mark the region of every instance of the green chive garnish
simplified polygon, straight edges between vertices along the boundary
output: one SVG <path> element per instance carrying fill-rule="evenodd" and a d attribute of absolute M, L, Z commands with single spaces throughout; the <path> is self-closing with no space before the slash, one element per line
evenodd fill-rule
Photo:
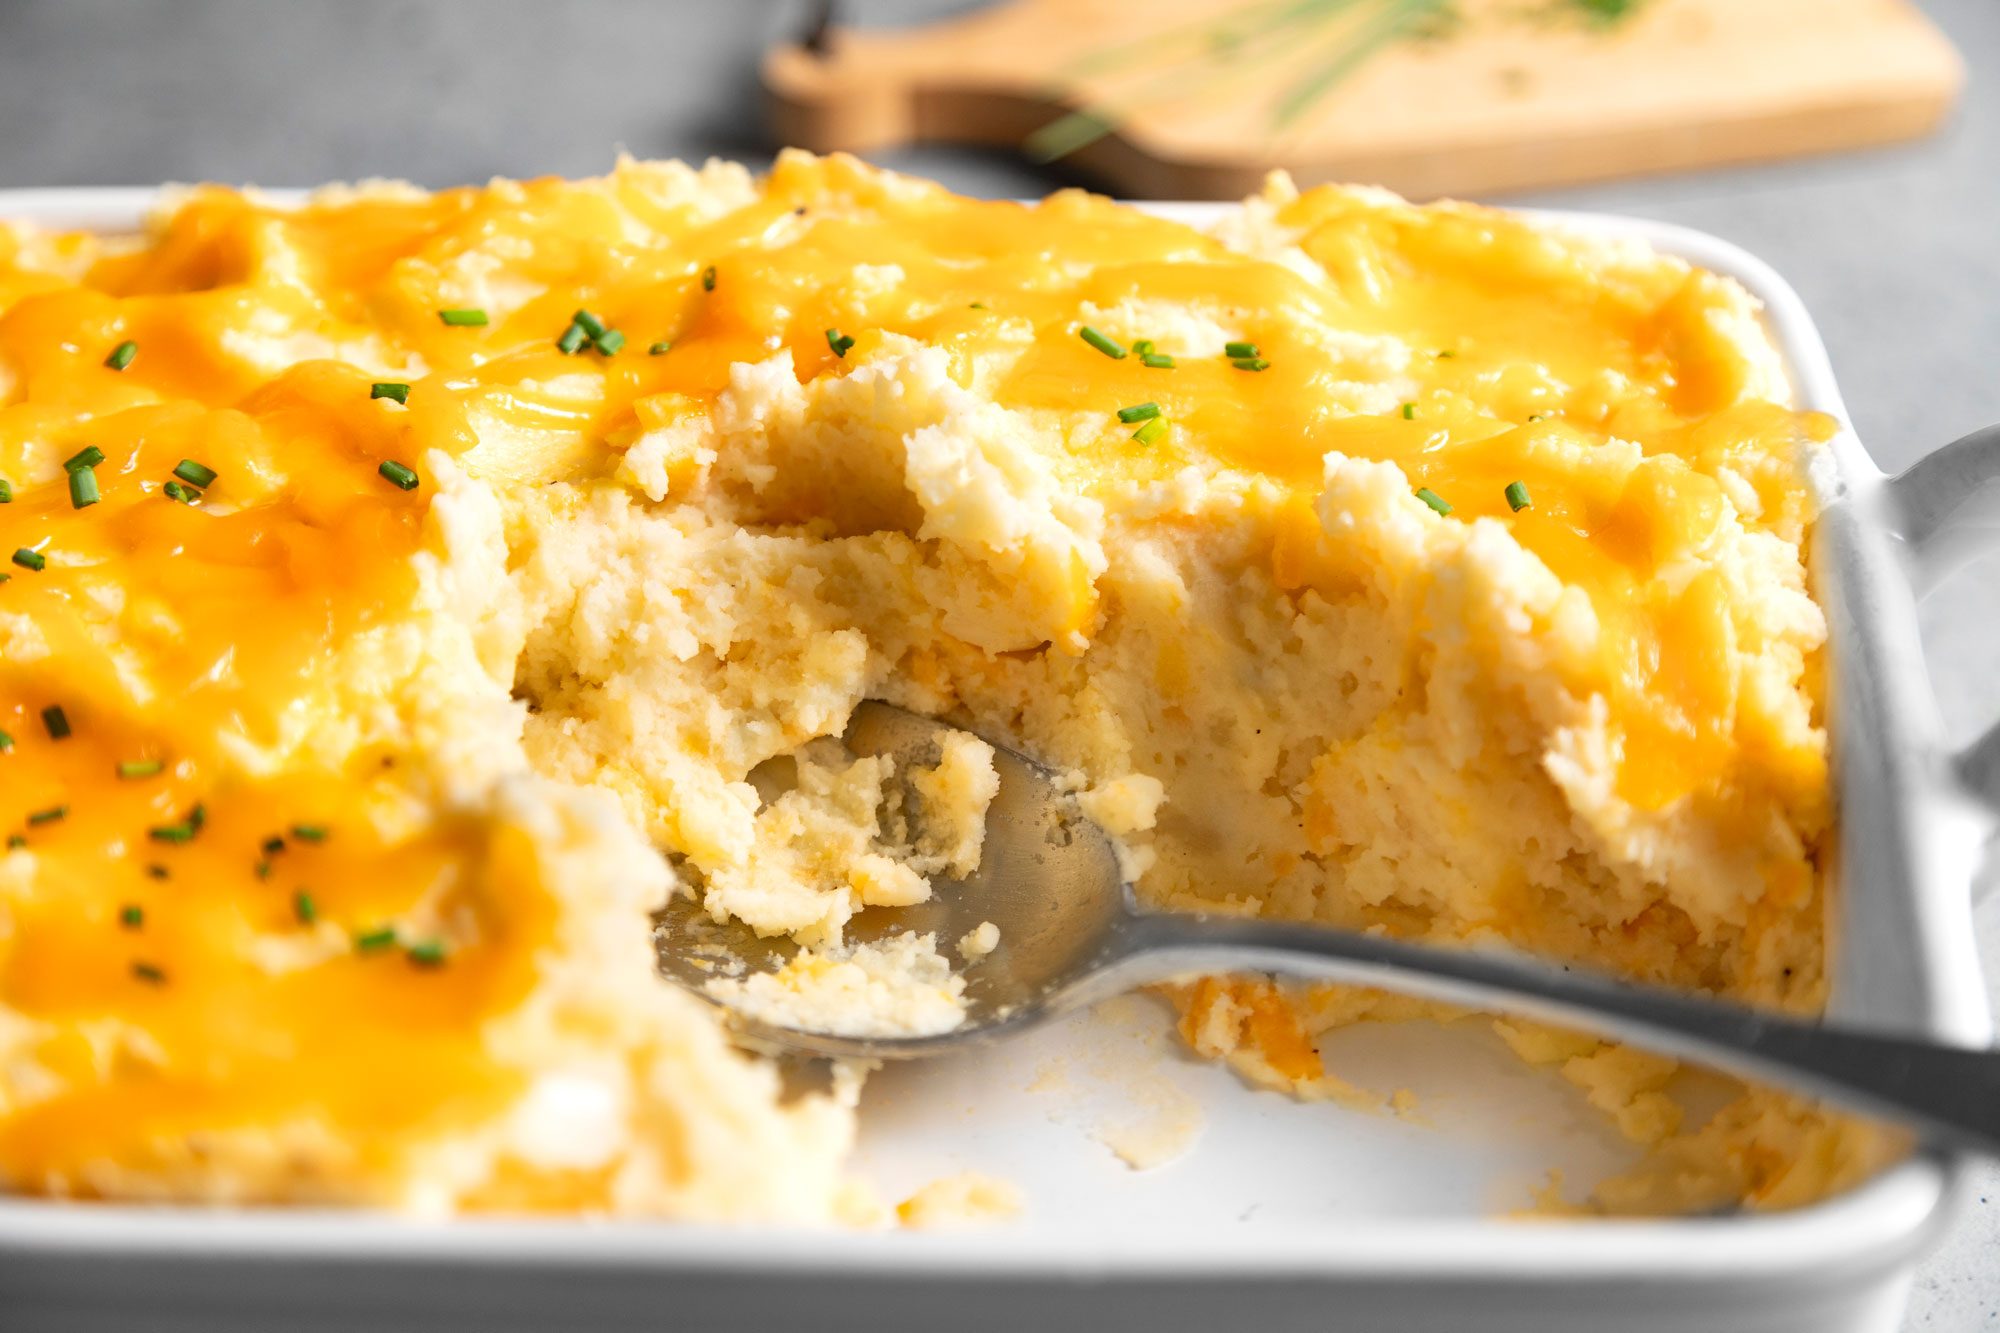
<path fill-rule="evenodd" d="M 485 310 L 478 308 L 452 308 L 439 310 L 438 314 L 442 323 L 448 326 L 465 327 L 481 327 L 489 325 L 489 317 Z"/>
<path fill-rule="evenodd" d="M 1527 488 L 1523 482 L 1517 480 L 1509 484 L 1505 489 L 1505 496 L 1512 511 L 1517 512 L 1531 507 L 1532 502 Z"/>
<path fill-rule="evenodd" d="M 1118 418 L 1122 423 L 1130 424 L 1151 419 L 1160 416 L 1161 410 L 1157 403 L 1150 401 L 1136 405 L 1122 408 L 1117 411 Z"/>
<path fill-rule="evenodd" d="M 8 837 L 6 845 L 8 850 L 15 850 L 24 848 L 28 846 L 28 839 L 22 834 L 13 834 Z"/>
<path fill-rule="evenodd" d="M 598 351 L 605 356 L 612 356 L 623 347 L 626 341 L 626 335 L 616 330 L 608 330 L 594 339 Z"/>
<path fill-rule="evenodd" d="M 28 814 L 25 820 L 28 826 L 33 827 L 60 821 L 69 813 L 67 805 L 48 808 Z"/>
<path fill-rule="evenodd" d="M 1455 351 L 1447 349 L 1439 349 L 1432 354 L 1437 358 L 1444 359 L 1449 359 L 1455 357 Z"/>
<path fill-rule="evenodd" d="M 166 866 L 159 864 L 149 864 L 146 868 L 147 875 L 156 880 L 165 880 L 169 878 L 169 872 Z"/>
<path fill-rule="evenodd" d="M 154 985 L 164 984 L 166 980 L 166 975 L 161 969 L 154 965 L 143 962 L 133 962 L 132 967 L 132 973 L 138 979 Z"/>
<path fill-rule="evenodd" d="M 293 906 L 295 917 L 301 924 L 312 925 L 317 919 L 317 910 L 313 897 L 307 892 L 302 890 L 295 893 L 293 899 Z"/>
<path fill-rule="evenodd" d="M 378 466 L 378 473 L 405 492 L 416 489 L 420 483 L 416 472 L 402 463 L 392 460 L 385 460 Z"/>
<path fill-rule="evenodd" d="M 1257 358 L 1260 354 L 1260 349 L 1256 343 L 1245 341 L 1233 341 L 1225 344 L 1224 352 L 1227 357 L 1234 359 Z"/>
<path fill-rule="evenodd" d="M 711 265 L 705 268 L 701 275 L 701 284 L 704 291 L 712 292 L 715 288 L 717 280 L 717 271 L 715 266 Z"/>
<path fill-rule="evenodd" d="M 182 485 L 177 481 L 169 481 L 163 489 L 165 494 L 170 498 L 188 505 L 195 505 L 201 497 L 198 492 Z"/>
<path fill-rule="evenodd" d="M 581 308 L 574 312 L 572 319 L 573 325 L 582 329 L 589 339 L 596 340 L 603 337 L 608 329 L 600 319 L 588 310 Z"/>
<path fill-rule="evenodd" d="M 1152 339 L 1135 339 L 1131 346 L 1131 351 L 1142 357 L 1156 350 L 1156 345 Z"/>
<path fill-rule="evenodd" d="M 282 836 L 274 835 L 265 839 L 259 849 L 267 855 L 274 855 L 286 849 L 286 844 Z"/>
<path fill-rule="evenodd" d="M 663 340 L 652 343 L 648 349 L 648 354 L 655 356 L 663 355 L 671 350 L 672 345 L 670 341 Z"/>
<path fill-rule="evenodd" d="M 0 504 L 11 503 L 13 498 L 11 483 L 4 479 L 0 479 Z"/>
<path fill-rule="evenodd" d="M 192 459 L 184 459 L 173 469 L 173 475 L 189 485 L 199 489 L 205 489 L 212 485 L 218 476 L 217 472 Z"/>
<path fill-rule="evenodd" d="M 134 341 L 128 340 L 118 344 L 103 363 L 115 371 L 121 371 L 131 364 L 138 350 L 138 344 Z"/>
<path fill-rule="evenodd" d="M 68 485 L 73 508 L 79 510 L 100 503 L 101 497 L 94 471 L 88 468 L 82 468 L 68 473 Z"/>
<path fill-rule="evenodd" d="M 355 937 L 353 943 L 358 952 L 371 952 L 391 946 L 396 942 L 396 932 L 393 927 L 383 926 Z"/>
<path fill-rule="evenodd" d="M 1143 365 L 1150 368 L 1175 368 L 1175 360 L 1171 355 L 1153 352 L 1141 353 L 1140 359 Z"/>
<path fill-rule="evenodd" d="M 989 308 L 984 302 L 971 302 L 968 308 L 971 309 L 984 311 Z"/>
<path fill-rule="evenodd" d="M 59 741 L 69 738 L 72 733 L 72 728 L 62 707 L 58 705 L 52 705 L 43 709 L 40 715 L 46 730 L 51 739 Z"/>
<path fill-rule="evenodd" d="M 828 328 L 825 332 L 827 343 L 837 357 L 843 358 L 852 347 L 855 341 L 851 336 L 844 335 L 836 328 Z"/>
<path fill-rule="evenodd" d="M 136 761 L 122 761 L 117 764 L 117 774 L 122 779 L 139 779 L 157 775 L 163 771 L 164 763 L 160 758 Z"/>
<path fill-rule="evenodd" d="M 101 449 L 93 445 L 86 448 L 66 460 L 63 466 L 68 473 L 95 468 L 105 460 L 105 456 Z"/>
<path fill-rule="evenodd" d="M 148 833 L 152 840 L 176 844 L 184 844 L 193 840 L 205 823 L 205 808 L 197 803 L 181 823 L 149 828 Z"/>
<path fill-rule="evenodd" d="M 443 943 L 436 941 L 425 941 L 408 947 L 406 951 L 407 957 L 414 963 L 424 966 L 439 966 L 445 961 L 446 953 Z"/>
<path fill-rule="evenodd" d="M 11 557 L 16 565 L 35 572 L 44 570 L 47 562 L 44 554 L 29 548 L 18 548 Z"/>
<path fill-rule="evenodd" d="M 1131 438 L 1142 445 L 1151 445 L 1167 433 L 1168 423 L 1165 418 L 1157 417 L 1146 422 L 1133 432 Z"/>
<path fill-rule="evenodd" d="M 293 837 L 301 841 L 313 843 L 320 843 L 326 841 L 329 835 L 329 829 L 324 826 L 304 824 L 294 824 L 290 831 Z"/>
<path fill-rule="evenodd" d="M 1233 367 L 1243 371 L 1260 372 L 1268 367 L 1268 361 L 1259 357 L 1233 358 L 1230 363 Z"/>
<path fill-rule="evenodd" d="M 564 355 L 572 355 L 579 351 L 588 340 L 588 333 L 579 325 L 572 322 L 557 341 L 557 347 Z"/>
<path fill-rule="evenodd" d="M 377 382 L 371 385 L 370 399 L 389 399 L 399 404 L 407 404 L 410 388 L 410 384 L 397 382 Z"/>
<path fill-rule="evenodd" d="M 138 929 L 142 927 L 144 919 L 143 907 L 135 904 L 129 904 L 122 907 L 119 916 L 121 924 L 128 929 Z"/>
<path fill-rule="evenodd" d="M 269 860 L 260 860 L 253 865 L 253 873 L 261 880 L 268 880 L 273 872 L 274 867 Z"/>
<path fill-rule="evenodd" d="M 1123 359 L 1128 354 L 1125 348 L 1093 327 L 1085 325 L 1079 329 L 1079 336 L 1093 348 L 1114 359 Z"/>
<path fill-rule="evenodd" d="M 1442 516 L 1449 515 L 1452 511 L 1453 507 L 1439 495 L 1428 487 L 1420 488 L 1415 492 L 1416 496 L 1437 513 Z"/>
<path fill-rule="evenodd" d="M 1401 407 L 1401 414 L 1404 420 L 1413 420 L 1415 417 L 1415 404 L 1411 402 L 1405 402 Z"/>
<path fill-rule="evenodd" d="M 13 737 L 8 733 L 0 729 L 0 753 L 5 753 L 13 748 L 15 743 Z"/>

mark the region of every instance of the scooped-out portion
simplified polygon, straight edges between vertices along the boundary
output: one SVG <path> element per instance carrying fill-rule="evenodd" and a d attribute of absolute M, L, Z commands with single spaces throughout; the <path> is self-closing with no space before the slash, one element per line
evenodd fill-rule
<path fill-rule="evenodd" d="M 1272 914 L 1449 943 L 1494 942 L 1799 1013 L 1821 1006 L 1831 803 L 1820 675 L 1826 631 L 1803 561 L 1813 510 L 1804 472 L 1827 423 L 1799 413 L 1750 297 L 1728 281 L 1634 245 L 1607 245 L 1459 204 L 1414 207 L 1379 191 L 1273 185 L 1205 232 L 1074 191 L 1031 205 L 975 201 L 847 159 L 786 154 L 762 181 L 733 166 L 626 162 L 601 180 L 508 182 L 431 194 L 396 185 L 330 188 L 296 204 L 208 186 L 173 194 L 138 238 L 0 231 L 0 732 L 0 1180 L 16 1191 L 113 1198 L 341 1201 L 437 1212 L 496 1208 L 822 1223 L 887 1217 L 849 1170 L 855 1083 L 788 1097 L 773 1065 L 730 1044 L 712 1007 L 655 977 L 649 920 L 673 892 L 797 949 L 781 969 L 715 979 L 736 1003 L 853 1032 L 949 1030 L 973 970 L 1006 938 L 850 940 L 858 911 L 919 903 L 977 867 L 997 742 L 1059 769 L 1149 905 Z M 1623 1211 L 1804 1203 L 1861 1178 L 1895 1149 L 1870 1128 L 1756 1088 L 1699 1117 L 1677 1100 L 1673 1062 L 1507 1020 L 1510 1044 L 1577 1083 L 1649 1155 L 1584 1206 Z M 1414 1012 L 1384 996 L 1242 976 L 1175 990 L 1191 1047 L 1300 1096 L 1338 1081 L 1319 1044 L 1337 1026 Z M 905 773 L 832 744 L 866 697 L 945 717 L 964 728 L 932 765 Z"/>

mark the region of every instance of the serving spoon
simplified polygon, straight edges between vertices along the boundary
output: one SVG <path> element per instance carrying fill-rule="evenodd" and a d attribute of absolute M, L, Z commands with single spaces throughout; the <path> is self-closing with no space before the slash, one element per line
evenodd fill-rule
<path fill-rule="evenodd" d="M 965 1020 L 950 1032 L 925 1036 L 860 1036 L 783 1027 L 739 1011 L 706 989 L 721 958 L 752 971 L 773 969 L 791 952 L 788 941 L 761 940 L 739 922 L 716 923 L 691 896 L 677 894 L 659 918 L 658 951 L 662 973 L 729 1011 L 733 1025 L 750 1041 L 797 1054 L 902 1060 L 951 1053 L 1040 1025 L 1068 1011 L 1144 985 L 1199 974 L 1262 972 L 1378 988 L 1478 1008 L 1496 1008 L 1583 1030 L 1826 1099 L 1908 1125 L 1936 1142 L 2000 1155 L 2000 1050 L 1965 1048 L 1805 1021 L 1498 951 L 1444 949 L 1351 931 L 1243 916 L 1145 912 L 1137 909 L 1108 835 L 1080 815 L 1049 769 L 996 745 L 998 781 L 978 871 L 913 907 L 865 910 L 847 925 L 851 942 L 910 932 L 933 933 L 945 949 L 986 921 L 999 927 L 999 947 L 966 969 Z M 843 741 L 853 754 L 889 756 L 900 772 L 935 763 L 949 724 L 883 703 L 867 700 L 857 708 Z"/>

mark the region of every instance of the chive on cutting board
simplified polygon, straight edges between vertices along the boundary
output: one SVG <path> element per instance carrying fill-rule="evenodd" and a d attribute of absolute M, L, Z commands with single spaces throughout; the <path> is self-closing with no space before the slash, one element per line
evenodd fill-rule
<path fill-rule="evenodd" d="M 1009 0 L 915 29 L 867 30 L 840 26 L 824 2 L 812 35 L 768 51 L 761 69 L 775 132 L 783 142 L 820 151 L 871 151 L 920 141 L 1028 146 L 1127 197 L 1192 198 L 1240 197 L 1281 166 L 1305 185 L 1329 180 L 1380 183 L 1416 198 L 1479 194 L 1888 143 L 1931 131 L 1950 108 L 1962 79 L 1960 59 L 1945 37 L 1905 0 L 1149 0 Z"/>

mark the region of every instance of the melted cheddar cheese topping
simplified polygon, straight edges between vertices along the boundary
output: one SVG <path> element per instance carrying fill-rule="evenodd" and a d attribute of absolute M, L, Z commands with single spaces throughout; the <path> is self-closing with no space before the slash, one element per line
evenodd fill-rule
<path fill-rule="evenodd" d="M 0 231 L 0 553 L 22 552 L 0 594 L 0 822 L 17 868 L 0 935 L 0 1006 L 28 1026 L 40 1084 L 0 1100 L 0 1170 L 17 1185 L 91 1190 L 91 1163 L 159 1160 L 199 1133 L 303 1119 L 357 1128 L 357 1161 L 516 1097 L 523 1076 L 488 1059 L 481 1025 L 522 1005 L 552 944 L 553 893 L 513 834 L 455 802 L 431 742 L 453 690 L 414 688 L 407 627 L 429 615 L 423 579 L 442 467 L 505 495 L 614 483 L 635 440 L 714 413 L 744 364 L 784 358 L 802 386 L 855 374 L 913 344 L 941 351 L 952 382 L 1054 433 L 1028 465 L 1058 490 L 1120 512 L 1187 473 L 1235 477 L 1271 508 L 1264 572 L 1285 595 L 1338 597 L 1355 576 L 1328 552 L 1342 538 L 1322 505 L 1327 456 L 1392 464 L 1450 511 L 1412 511 L 1411 524 L 1495 524 L 1577 597 L 1596 627 L 1543 669 L 1603 709 L 1611 785 L 1635 812 L 1707 809 L 1720 831 L 1779 806 L 1825 822 L 1824 746 L 1786 729 L 1790 696 L 1739 669 L 1767 631 L 1711 556 L 1726 524 L 1797 549 L 1811 517 L 1796 453 L 1823 425 L 1795 414 L 1742 294 L 1711 274 L 1579 243 L 1480 209 L 1411 209 L 1352 191 L 1278 195 L 1252 208 L 1253 245 L 1072 192 L 1032 205 L 973 201 L 841 160 L 785 157 L 761 187 L 717 201 L 687 174 L 629 165 L 601 182 L 534 181 L 436 193 L 332 191 L 293 205 L 210 187 L 179 196 L 138 240 Z M 1026 569 L 1047 615 L 1045 642 L 1006 646 L 1014 654 L 1078 655 L 1113 615 L 1091 561 L 1074 554 Z M 862 533 L 902 519 L 826 511 L 778 479 L 759 516 L 767 525 Z M 1770 904 L 1808 899 L 1810 861 L 1773 857 Z M 558 346 L 579 308 L 624 337 L 622 347 Z M 100 500 L 75 508 L 64 461 L 91 447 Z M 183 459 L 215 474 L 184 503 L 166 491 Z M 1302 823 L 1331 848 L 1340 816 L 1306 796 Z M 1148 403 L 1166 425 L 1142 443 L 1117 409 Z M 1266 1025 L 1293 1034 L 1286 1069 L 1318 1063 L 1275 1010 Z M 696 487 L 699 464 L 678 460 L 668 489 Z M 1079 334 L 1088 325 L 1129 352 L 1114 358 Z M 417 474 L 409 491 L 383 477 L 385 462 Z M 1171 367 L 1128 351 L 1139 336 Z M 1256 369 L 1223 343 L 1254 343 Z"/>

